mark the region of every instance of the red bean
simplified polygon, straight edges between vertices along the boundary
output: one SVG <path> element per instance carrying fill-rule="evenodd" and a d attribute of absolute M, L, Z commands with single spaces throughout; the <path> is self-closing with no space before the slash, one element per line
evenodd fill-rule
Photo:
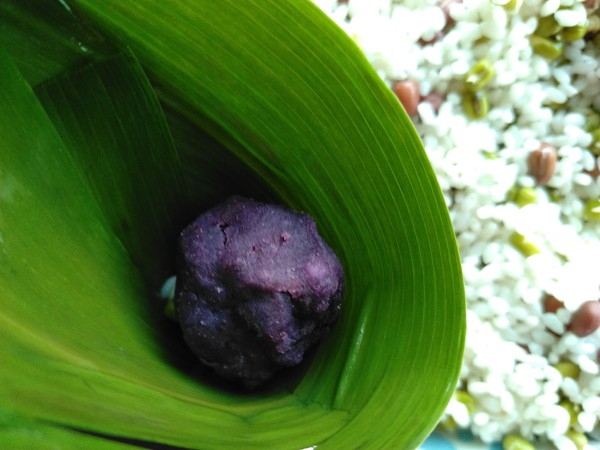
<path fill-rule="evenodd" d="M 535 178 L 538 185 L 546 185 L 553 175 L 556 169 L 557 157 L 557 153 L 556 149 L 553 145 L 543 142 L 542 142 L 539 148 L 530 153 L 528 159 L 528 164 L 529 174 Z"/>
<path fill-rule="evenodd" d="M 584 172 L 591 176 L 593 178 L 597 178 L 600 174 L 600 168 L 598 164 L 595 164 L 594 168 L 591 170 L 585 170 Z"/>
<path fill-rule="evenodd" d="M 392 89 L 400 101 L 408 115 L 412 116 L 416 115 L 420 97 L 420 90 L 418 82 L 414 80 L 406 80 L 395 83 Z"/>
<path fill-rule="evenodd" d="M 583 337 L 587 336 L 595 332 L 600 326 L 600 301 L 587 301 L 582 304 L 572 317 L 568 329 L 578 336 Z"/>
<path fill-rule="evenodd" d="M 437 92 L 431 92 L 431 93 L 421 99 L 422 102 L 428 102 L 432 105 L 433 109 L 437 112 L 441 106 L 444 101 L 444 96 L 441 94 Z"/>
<path fill-rule="evenodd" d="M 553 296 L 549 294 L 544 297 L 543 301 L 543 305 L 544 309 L 545 312 L 554 313 L 559 309 L 564 307 L 564 303 Z"/>
<path fill-rule="evenodd" d="M 446 33 L 443 29 L 442 31 L 436 32 L 432 38 L 427 40 L 422 38 L 418 41 L 421 46 L 424 46 L 431 45 L 441 40 L 446 34 Z"/>
<path fill-rule="evenodd" d="M 446 23 L 451 23 L 454 21 L 453 20 L 449 13 L 450 8 L 452 4 L 457 4 L 462 3 L 462 0 L 440 0 L 439 2 L 438 0 L 438 5 L 442 10 L 443 11 L 446 18 Z"/>
<path fill-rule="evenodd" d="M 420 45 L 424 46 L 433 44 L 444 38 L 448 31 L 455 23 L 454 19 L 450 15 L 450 8 L 452 4 L 462 3 L 462 0 L 440 0 L 437 5 L 441 10 L 444 16 L 445 20 L 445 24 L 444 28 L 440 31 L 435 33 L 433 37 L 427 40 L 421 38 L 419 41 Z"/>

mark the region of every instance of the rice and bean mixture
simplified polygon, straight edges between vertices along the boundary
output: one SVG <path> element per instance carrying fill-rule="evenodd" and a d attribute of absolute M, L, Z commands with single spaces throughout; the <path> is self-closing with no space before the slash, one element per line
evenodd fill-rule
<path fill-rule="evenodd" d="M 467 340 L 459 386 L 442 419 L 440 427 L 469 430 L 486 442 L 504 440 L 504 448 L 529 449 L 543 440 L 562 450 L 591 448 L 586 439 L 598 434 L 600 415 L 600 168 L 600 0 L 314 0 L 318 5 L 356 41 L 380 75 L 397 95 L 419 132 L 444 194 L 455 229 L 461 255 L 467 298 Z"/>

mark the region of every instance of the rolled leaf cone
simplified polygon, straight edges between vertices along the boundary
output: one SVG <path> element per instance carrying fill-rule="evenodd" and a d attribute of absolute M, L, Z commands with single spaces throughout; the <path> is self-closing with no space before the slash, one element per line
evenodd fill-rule
<path fill-rule="evenodd" d="M 308 1 L 227 1 L 135 2 L 78 0 L 63 6 L 63 2 L 6 2 L 0 6 L 0 16 L 7 25 L 0 31 L 0 265 L 0 428 L 9 447 L 30 447 L 44 439 L 67 448 L 105 448 L 120 442 L 151 446 L 157 443 L 190 448 L 415 448 L 432 431 L 452 394 L 460 371 L 465 331 L 464 294 L 458 252 L 446 206 L 419 138 L 398 102 L 348 37 Z M 268 390 L 252 393 L 237 392 L 197 370 L 175 327 L 163 320 L 155 293 L 171 270 L 177 230 L 204 208 L 233 193 L 275 199 L 313 215 L 324 237 L 341 259 L 346 273 L 345 308 L 338 324 L 300 372 L 279 378 Z"/>

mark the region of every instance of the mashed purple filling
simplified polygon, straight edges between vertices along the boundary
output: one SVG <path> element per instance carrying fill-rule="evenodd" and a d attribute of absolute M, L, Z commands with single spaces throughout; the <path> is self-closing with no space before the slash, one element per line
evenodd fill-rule
<path fill-rule="evenodd" d="M 324 337 L 339 316 L 343 286 L 343 269 L 337 257 L 319 235 L 314 221 L 307 215 L 280 206 L 261 203 L 239 197 L 233 197 L 199 217 L 181 233 L 178 251 L 178 274 L 175 307 L 185 340 L 195 354 L 206 364 L 225 377 L 247 381 L 259 382 L 268 379 L 279 369 L 300 364 L 306 350 Z"/>

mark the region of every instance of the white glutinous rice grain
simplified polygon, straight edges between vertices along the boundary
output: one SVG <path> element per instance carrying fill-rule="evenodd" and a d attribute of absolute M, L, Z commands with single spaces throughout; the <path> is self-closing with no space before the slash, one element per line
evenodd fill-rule
<path fill-rule="evenodd" d="M 600 329 L 580 337 L 572 324 L 582 303 L 600 299 L 600 218 L 593 210 L 600 198 L 600 34 L 578 38 L 579 29 L 600 20 L 593 1 L 575 0 L 314 0 L 360 47 L 371 64 L 389 86 L 402 79 L 419 83 L 423 99 L 412 119 L 437 177 L 450 213 L 460 250 L 467 304 L 467 338 L 458 390 L 474 399 L 475 409 L 453 397 L 442 420 L 451 419 L 460 428 L 469 430 L 485 442 L 500 441 L 506 434 L 517 434 L 532 442 L 545 441 L 560 449 L 570 450 L 574 447 L 566 432 L 600 434 L 600 376 L 598 368 Z M 462 108 L 465 74 L 482 60 L 494 73 L 479 91 L 488 98 L 488 112 L 476 120 Z M 547 25 L 556 26 L 550 37 L 542 36 L 543 49 L 531 45 Z M 531 246 L 519 247 L 510 240 L 517 232 L 525 237 Z M 544 146 L 552 148 L 546 159 L 529 159 Z M 549 59 L 548 47 L 560 41 L 561 49 Z M 544 308 L 549 297 L 559 302 L 550 311 Z M 575 419 L 565 407 L 565 401 L 574 409 Z"/>

